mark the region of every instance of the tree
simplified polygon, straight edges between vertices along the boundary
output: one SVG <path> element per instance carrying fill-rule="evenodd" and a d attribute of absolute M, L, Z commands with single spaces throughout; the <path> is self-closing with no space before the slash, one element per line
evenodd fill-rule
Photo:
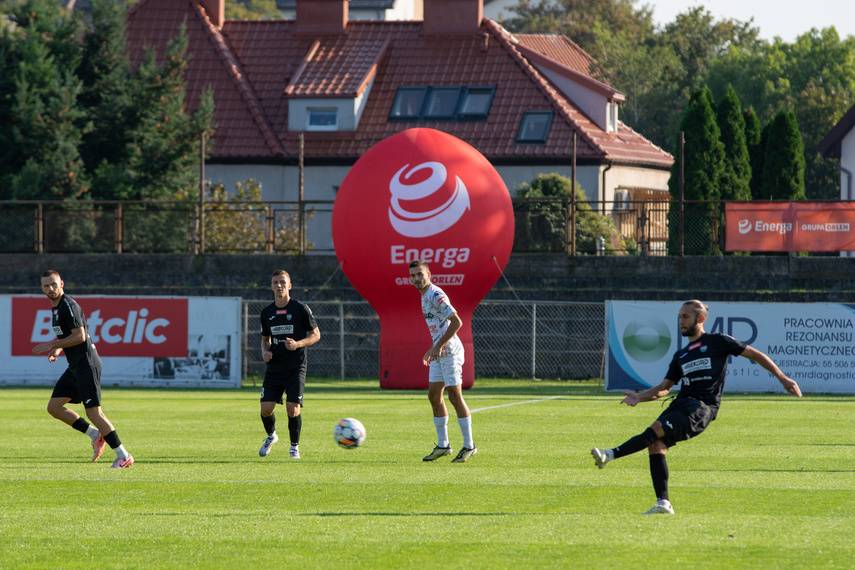
<path fill-rule="evenodd" d="M 83 86 L 73 72 L 80 59 L 80 49 L 75 39 L 80 27 L 77 22 L 64 17 L 64 11 L 47 0 L 28 0 L 10 7 L 9 17 L 16 27 L 13 33 L 4 33 L 1 40 L 7 78 L 2 84 L 0 116 L 10 127 L 0 144 L 0 179 L 6 199 L 77 199 L 87 192 L 88 186 L 82 160 L 78 150 L 83 130 L 87 129 L 85 112 L 77 100 Z"/>
<path fill-rule="evenodd" d="M 281 11 L 277 8 L 275 0 L 227 0 L 225 4 L 225 17 L 228 19 L 283 19 Z"/>
<path fill-rule="evenodd" d="M 724 167 L 722 171 L 720 187 L 721 200 L 751 200 L 750 186 L 751 174 L 751 164 L 746 139 L 746 126 L 740 102 L 734 90 L 731 86 L 717 107 L 717 124 L 720 130 L 720 139 L 724 147 Z"/>
<path fill-rule="evenodd" d="M 594 29 L 598 54 L 598 62 L 590 69 L 591 75 L 600 79 L 626 94 L 626 101 L 622 107 L 621 116 L 625 122 L 655 142 L 671 132 L 665 124 L 649 120 L 654 114 L 653 109 L 669 99 L 673 101 L 673 97 L 665 96 L 672 93 L 672 78 L 680 74 L 682 68 L 679 59 L 671 47 L 648 41 L 641 42 L 597 24 Z"/>
<path fill-rule="evenodd" d="M 538 175 L 531 183 L 525 183 L 519 186 L 516 193 L 519 198 L 550 198 L 563 200 L 550 203 L 538 202 L 523 205 L 522 210 L 517 206 L 517 222 L 515 226 L 515 248 L 526 250 L 565 251 L 565 207 L 569 207 L 569 200 L 573 192 L 571 180 L 556 173 Z M 610 255 L 635 252 L 636 244 L 633 239 L 624 238 L 618 231 L 610 217 L 601 215 L 595 212 L 588 202 L 585 192 L 577 183 L 575 188 L 576 200 L 576 252 L 583 254 L 595 254 L 597 250 L 597 238 L 605 238 L 605 252 Z"/>
<path fill-rule="evenodd" d="M 821 31 L 813 30 L 798 37 L 792 45 L 777 39 L 771 44 L 761 44 L 760 49 L 731 48 L 711 64 L 706 80 L 715 93 L 723 93 L 728 84 L 732 84 L 743 104 L 754 108 L 761 122 L 767 123 L 782 109 L 793 110 L 802 133 L 805 152 L 805 194 L 812 198 L 832 198 L 838 195 L 838 176 L 836 170 L 823 160 L 816 147 L 855 98 L 855 37 L 851 36 L 841 41 L 833 27 Z"/>
<path fill-rule="evenodd" d="M 229 193 L 221 183 L 210 187 L 209 196 L 210 212 L 206 215 L 205 232 L 206 252 L 265 252 L 268 238 L 267 223 L 267 207 L 261 200 L 261 184 L 252 179 L 242 182 L 236 182 L 234 193 Z M 279 212 L 274 222 L 273 245 L 276 251 L 300 251 L 299 234 L 299 212 L 288 213 Z M 312 219 L 314 213 L 310 212 L 306 215 L 307 220 Z M 306 248 L 311 250 L 312 244 L 307 242 Z"/>
<path fill-rule="evenodd" d="M 184 31 L 170 43 L 164 64 L 158 66 L 152 52 L 137 70 L 131 70 L 125 57 L 124 12 L 108 0 L 93 0 L 92 29 L 87 29 L 68 12 L 50 0 L 26 0 L 3 6 L 13 24 L 0 35 L 0 123 L 9 126 L 7 136 L 0 138 L 0 180 L 5 198 L 77 200 L 81 198 L 155 200 L 188 198 L 197 195 L 198 148 L 200 133 L 212 134 L 213 97 L 209 91 L 203 95 L 194 113 L 186 110 L 184 83 L 187 39 Z"/>
<path fill-rule="evenodd" d="M 761 124 L 756 114 L 752 108 L 748 108 L 744 112 L 745 134 L 746 144 L 748 152 L 751 174 L 750 182 L 749 184 L 751 197 L 755 198 L 760 195 L 760 185 L 762 174 L 762 170 L 764 149 Z"/>
<path fill-rule="evenodd" d="M 712 95 L 707 87 L 693 92 L 679 128 L 686 138 L 683 151 L 684 173 L 683 198 L 687 201 L 704 201 L 721 199 L 720 184 L 723 172 L 725 154 L 713 108 Z M 707 254 L 715 252 L 715 243 L 712 225 L 714 206 L 706 203 L 690 203 L 684 205 L 684 222 L 683 229 L 684 251 Z M 679 253 L 680 228 L 679 223 L 679 211 L 672 209 L 669 213 L 669 238 L 668 247 L 671 254 Z M 678 153 L 672 168 L 668 184 L 671 195 L 676 198 L 680 196 L 679 176 L 681 159 Z M 675 147 L 680 147 L 679 134 Z"/>
<path fill-rule="evenodd" d="M 181 198 L 192 198 L 197 195 L 197 175 L 199 139 L 201 133 L 212 134 L 213 96 L 209 89 L 201 96 L 198 108 L 190 114 L 185 112 L 185 82 L 187 37 L 186 28 L 182 25 L 179 35 L 169 42 L 164 63 L 157 66 L 155 53 L 149 49 L 134 73 L 130 84 L 133 106 L 129 120 L 133 126 L 126 144 L 126 170 L 123 175 L 129 188 L 124 188 L 124 199 L 149 200 L 163 200 Z M 118 199 L 118 196 L 98 195 L 102 199 Z"/>
<path fill-rule="evenodd" d="M 93 25 L 85 31 L 83 42 L 83 55 L 78 74 L 84 86 L 80 101 L 87 109 L 92 121 L 92 127 L 83 137 L 81 150 L 89 172 L 93 173 L 92 194 L 97 198 L 130 199 L 133 194 L 125 173 L 129 161 L 128 150 L 129 139 L 136 127 L 131 120 L 135 105 L 131 83 L 131 71 L 125 48 L 124 13 L 118 5 L 106 0 L 94 0 L 91 5 Z"/>
<path fill-rule="evenodd" d="M 805 200 L 805 191 L 804 170 L 805 166 L 804 153 L 804 148 L 795 113 L 782 110 L 774 117 L 769 126 L 764 156 L 764 162 L 761 185 L 761 199 L 778 200 Z"/>
<path fill-rule="evenodd" d="M 651 7 L 644 5 L 638 9 L 634 8 L 635 0 L 541 0 L 536 4 L 531 0 L 521 0 L 517 5 L 507 8 L 516 16 L 501 19 L 501 24 L 510 31 L 521 33 L 540 33 L 561 34 L 567 36 L 596 59 L 599 55 L 597 48 L 596 26 L 609 30 L 616 35 L 623 35 L 630 38 L 644 38 L 652 35 L 654 28 Z"/>

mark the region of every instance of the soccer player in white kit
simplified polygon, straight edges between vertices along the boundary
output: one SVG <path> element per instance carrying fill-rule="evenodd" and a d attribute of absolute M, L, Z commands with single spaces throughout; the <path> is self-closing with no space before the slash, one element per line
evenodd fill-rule
<path fill-rule="evenodd" d="M 442 393 L 447 389 L 449 402 L 454 406 L 463 438 L 463 447 L 452 462 L 461 463 L 477 453 L 472 434 L 471 414 L 462 394 L 462 368 L 464 360 L 464 347 L 456 334 L 463 324 L 461 319 L 443 291 L 431 283 L 429 267 L 425 261 L 414 260 L 409 263 L 410 281 L 421 292 L 421 308 L 431 336 L 433 344 L 423 357 L 423 364 L 430 367 L 428 396 L 433 410 L 434 422 L 437 434 L 437 444 L 431 453 L 424 457 L 423 461 L 432 461 L 451 454 L 452 450 L 448 437 L 448 413 Z"/>

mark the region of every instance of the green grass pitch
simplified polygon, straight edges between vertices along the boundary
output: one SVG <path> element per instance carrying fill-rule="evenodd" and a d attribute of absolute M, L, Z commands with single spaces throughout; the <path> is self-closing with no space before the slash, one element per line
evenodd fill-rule
<path fill-rule="evenodd" d="M 855 559 L 855 443 L 853 397 L 812 395 L 799 399 L 781 394 L 725 394 L 719 418 L 697 439 L 677 445 L 668 455 L 672 500 L 677 516 L 641 516 L 655 502 L 645 452 L 621 459 L 598 471 L 589 453 L 591 446 L 611 447 L 644 430 L 662 410 L 658 401 L 628 408 L 593 383 L 480 380 L 464 395 L 471 409 L 478 454 L 463 465 L 445 458 L 429 464 L 420 460 L 436 443 L 426 392 L 380 390 L 376 382 L 310 380 L 306 387 L 301 460 L 289 460 L 285 409 L 277 408 L 280 441 L 266 459 L 257 455 L 264 436 L 258 412 L 259 387 L 223 391 L 104 388 L 104 409 L 137 463 L 128 470 L 109 470 L 114 454 L 108 447 L 99 463 L 91 464 L 89 439 L 46 414 L 50 388 L 0 388 L 0 547 L 2 568 L 646 568 L 851 568 Z M 348 416 L 362 420 L 369 436 L 357 450 L 340 449 L 331 438 L 335 421 Z M 455 454 L 462 443 L 452 408 L 449 430 Z"/>

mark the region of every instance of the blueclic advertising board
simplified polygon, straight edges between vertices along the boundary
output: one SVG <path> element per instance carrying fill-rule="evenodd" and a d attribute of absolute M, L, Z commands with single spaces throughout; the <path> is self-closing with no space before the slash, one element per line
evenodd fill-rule
<path fill-rule="evenodd" d="M 728 334 L 768 355 L 784 373 L 797 382 L 804 393 L 855 393 L 855 305 L 826 303 L 726 303 L 709 303 L 709 315 L 704 327 L 705 331 Z M 643 390 L 660 383 L 664 378 L 674 352 L 688 345 L 688 339 L 680 335 L 676 315 L 684 302 L 606 301 L 606 351 L 605 386 L 607 390 Z M 743 357 L 731 357 L 724 390 L 736 392 L 784 392 L 776 378 L 754 361 Z"/>
<path fill-rule="evenodd" d="M 77 295 L 69 294 L 80 305 L 86 317 L 88 332 L 102 360 L 102 386 L 118 386 L 240 387 L 240 298 L 174 297 L 126 297 Z M 55 363 L 48 362 L 47 354 L 32 355 L 34 345 L 56 339 L 51 323 L 51 303 L 44 295 L 1 295 L 0 303 L 0 356 L 4 364 L 0 369 L 0 385 L 53 385 L 68 365 L 63 353 Z"/>

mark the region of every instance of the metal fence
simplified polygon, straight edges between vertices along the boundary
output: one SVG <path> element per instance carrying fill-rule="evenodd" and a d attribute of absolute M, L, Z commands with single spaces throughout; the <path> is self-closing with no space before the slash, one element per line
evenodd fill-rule
<path fill-rule="evenodd" d="M 198 202 L 38 201 L 0 201 L 0 253 L 75 253 L 334 253 L 331 232 L 333 201 L 271 202 L 206 202 L 203 208 Z M 724 201 L 677 201 L 660 199 L 572 202 L 567 198 L 513 198 L 515 221 L 514 252 L 562 252 L 572 255 L 699 255 L 718 254 L 724 251 Z"/>
<path fill-rule="evenodd" d="M 482 301 L 475 309 L 472 320 L 475 372 L 478 377 L 562 379 L 601 378 L 603 373 L 604 335 L 604 305 L 600 303 L 587 303 L 528 301 Z M 309 349 L 309 373 L 313 376 L 340 378 L 376 378 L 379 372 L 379 352 L 380 324 L 378 316 L 368 302 L 308 302 L 322 333 L 321 340 Z M 271 301 L 243 301 L 244 328 L 244 377 L 263 375 L 265 368 L 260 352 L 260 312 Z M 428 330 L 420 323 L 413 324 L 424 327 L 426 349 L 429 342 Z"/>

